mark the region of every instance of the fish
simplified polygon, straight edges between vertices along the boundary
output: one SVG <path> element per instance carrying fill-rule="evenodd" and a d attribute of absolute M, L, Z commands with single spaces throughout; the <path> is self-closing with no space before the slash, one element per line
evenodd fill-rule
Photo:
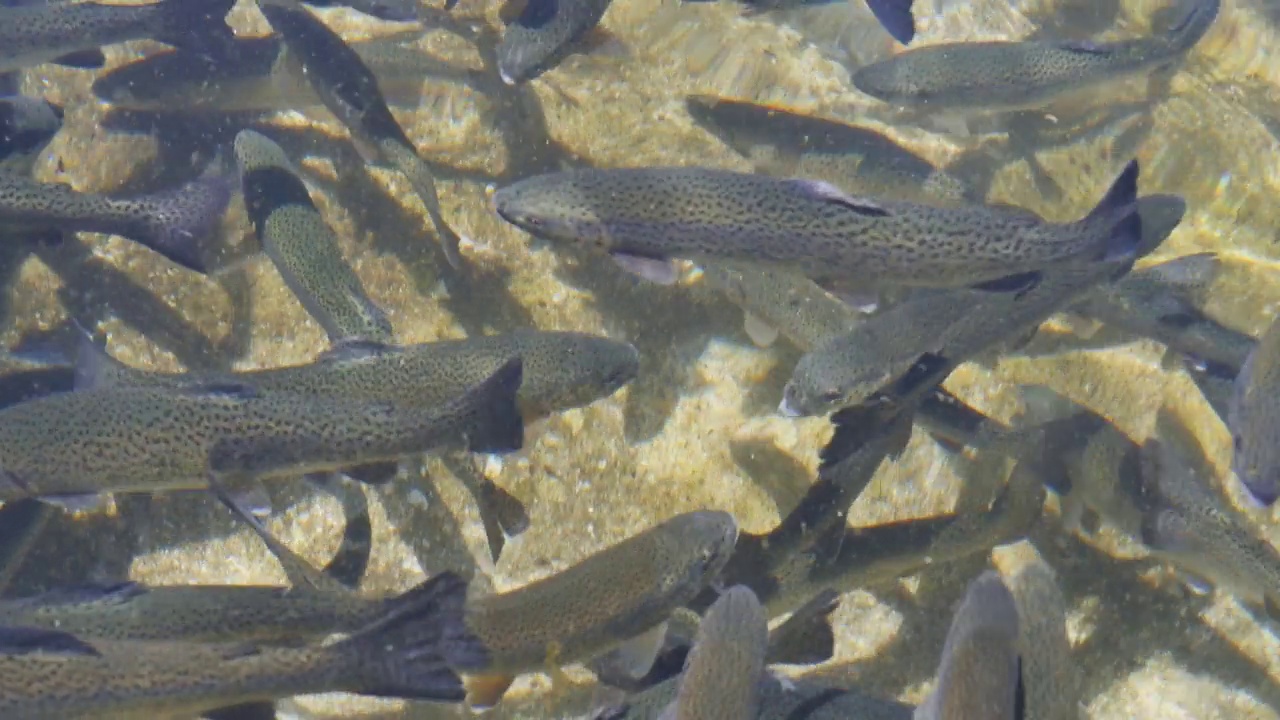
<path fill-rule="evenodd" d="M 667 617 L 714 581 L 729 557 L 737 536 L 737 526 L 731 514 L 717 511 L 700 511 L 678 515 L 594 554 L 563 571 L 508 592 L 470 598 L 463 621 L 469 631 L 479 637 L 489 654 L 485 664 L 458 668 L 467 672 L 468 703 L 475 709 L 494 706 L 517 674 L 545 670 L 557 674 L 561 665 L 588 660 L 620 647 L 637 677 L 645 673 L 661 645 Z"/>
<path fill-rule="evenodd" d="M 1280 380 L 1280 320 L 1275 320 L 1264 332 L 1248 355 L 1234 383 L 1227 421 L 1233 440 L 1233 470 L 1253 501 L 1262 506 L 1271 506 L 1280 495 L 1280 426 L 1275 423 L 1280 418 L 1275 401 Z"/>
<path fill-rule="evenodd" d="M 461 681 L 452 664 L 472 664 L 484 658 L 484 650 L 461 623 L 467 584 L 453 573 L 441 573 L 417 590 L 412 601 L 389 610 L 368 625 L 338 642 L 291 648 L 242 643 L 147 642 L 98 640 L 59 630 L 13 627 L 0 628 L 0 714 L 32 720 L 69 720 L 77 718 L 187 717 L 230 705 L 322 692 L 343 692 L 454 703 L 464 697 Z"/>
<path fill-rule="evenodd" d="M 906 704 L 876 697 L 853 688 L 844 687 L 825 682 L 801 678 L 784 682 L 766 675 L 760 679 L 759 710 L 752 720 L 908 720 L 912 720 L 914 708 Z M 629 698 L 621 704 L 607 706 L 590 715 L 591 720 L 662 720 L 662 714 L 677 690 L 677 681 L 668 681 Z"/>
<path fill-rule="evenodd" d="M 1167 66 L 1179 61 L 1211 27 L 1220 10 L 1221 0 L 1197 0 L 1185 16 L 1163 35 L 1108 43 L 1088 41 L 1005 41 L 942 43 L 909 50 L 884 61 L 864 66 L 853 73 L 852 82 L 863 93 L 894 105 L 928 107 L 931 111 L 950 110 L 1010 111 L 1042 107 L 1056 100 L 1096 90 L 1100 85 Z"/>
<path fill-rule="evenodd" d="M 915 720 L 940 720 L 970 718 L 983 718 L 989 720 L 1016 720 L 1021 717 L 1018 706 L 1020 676 L 1018 648 L 1020 620 L 1015 599 L 996 572 L 987 571 L 969 584 L 961 604 L 954 617 L 943 649 L 936 687 L 915 712 Z"/>
<path fill-rule="evenodd" d="M 201 241 L 209 235 L 223 215 L 231 199 L 230 183 L 224 178 L 212 175 L 199 178 L 179 187 L 150 194 L 122 197 L 78 192 L 65 185 L 39 182 L 14 173 L 0 173 L 0 230 L 19 233 L 86 232 L 120 235 L 154 251 L 176 265 L 200 273 L 209 271 Z"/>
<path fill-rule="evenodd" d="M 1123 277 L 1133 265 L 1136 249 L 1159 245 L 1140 241 L 1144 235 L 1140 214 L 1134 214 L 1116 235 L 1117 247 L 1113 256 L 1092 266 L 1062 266 L 1046 273 L 1039 283 L 1020 295 L 959 289 L 921 294 L 871 318 L 847 334 L 832 339 L 801 358 L 785 388 L 779 412 L 787 416 L 816 415 L 867 401 L 878 394 L 885 398 L 904 398 L 929 390 L 948 375 L 957 364 L 1004 345 L 1020 340 L 1029 332 L 1034 332 L 1049 316 L 1073 303 L 1092 289 Z M 1174 228 L 1164 225 L 1152 229 L 1166 236 Z M 1163 196 L 1154 196 L 1156 205 L 1164 206 Z"/>
<path fill-rule="evenodd" d="M 63 111 L 43 99 L 19 95 L 0 97 L 0 172 L 10 172 L 29 176 L 37 155 L 45 148 L 62 126 Z"/>
<path fill-rule="evenodd" d="M 292 169 L 291 162 L 281 147 L 256 131 L 243 130 L 235 137 L 234 148 L 249 218 L 265 250 L 290 289 L 308 312 L 324 329 L 331 343 L 362 342 L 390 343 L 395 332 L 384 311 L 371 300 L 360 280 L 343 256 L 334 233 L 321 216 L 302 181 Z"/>
<path fill-rule="evenodd" d="M 1198 439 L 1177 413 L 1166 407 L 1157 415 L 1156 434 L 1144 444 L 1141 479 L 1146 499 L 1141 538 L 1156 559 L 1169 564 L 1194 588 L 1200 590 L 1215 587 L 1236 597 L 1246 605 L 1261 610 L 1271 619 L 1280 619 L 1280 553 L 1255 528 L 1254 523 L 1221 500 L 1218 492 L 1210 486 L 1212 468 Z"/>
<path fill-rule="evenodd" d="M 907 46 L 914 39 L 915 31 L 915 22 L 912 10 L 913 0 L 865 0 L 867 6 L 884 30 L 900 43 Z M 750 8 L 752 13 L 827 5 L 837 0 L 741 0 Z"/>
<path fill-rule="evenodd" d="M 0 8 L 0 72 L 12 71 L 47 62 L 54 62 L 72 67 L 97 69 L 104 64 L 101 46 L 149 38 L 173 45 L 200 48 L 213 46 L 233 35 L 224 20 L 235 4 L 235 0 L 160 0 L 152 4 L 122 6 L 94 2 L 72 3 L 54 3 L 13 8 Z"/>
<path fill-rule="evenodd" d="M 164 50 L 99 74 L 91 88 L 94 96 L 118 109 L 170 113 L 220 112 L 225 113 L 285 111 L 317 105 L 321 101 L 279 35 L 237 38 L 214 52 L 192 52 L 177 48 Z M 380 89 L 388 100 L 419 102 L 424 75 L 471 83 L 476 71 L 454 67 L 421 51 L 400 35 L 350 43 L 351 47 L 377 77 Z"/>
<path fill-rule="evenodd" d="M 744 330 L 756 345 L 767 348 L 782 334 L 800 350 L 807 350 L 834 336 L 848 332 L 865 320 L 865 315 L 841 299 L 826 291 L 802 274 L 793 270 L 722 261 L 701 263 L 702 278 L 744 311 Z"/>
<path fill-rule="evenodd" d="M 670 259 L 747 261 L 796 268 L 829 289 L 831 284 L 860 288 L 884 284 L 939 288 L 972 287 L 994 294 L 1018 294 L 1035 285 L 1049 266 L 1077 266 L 1130 254 L 1139 237 L 1136 198 L 1138 165 L 1131 161 L 1089 216 L 1075 223 L 1052 224 L 1025 210 L 974 205 L 953 208 L 852 196 L 824 182 L 691 167 L 661 167 L 576 170 L 530 177 L 496 191 L 494 209 L 505 221 L 543 240 L 589 247 L 607 253 L 626 269 L 652 281 L 671 283 L 677 278 Z"/>
<path fill-rule="evenodd" d="M 1003 578 L 1017 606 L 1020 670 L 1025 709 L 1023 714 L 1027 720 L 1079 720 L 1081 705 L 1080 669 L 1072 657 L 1066 622 L 1066 603 L 1052 567 L 1038 556 Z"/>
<path fill-rule="evenodd" d="M 521 378 L 521 360 L 513 358 L 482 382 L 435 409 L 317 395 L 260 392 L 247 384 L 168 389 L 94 387 L 81 383 L 76 391 L 33 400 L 0 411 L 0 501 L 32 497 L 72 505 L 109 492 L 146 492 L 207 488 L 211 481 L 226 482 L 336 470 L 346 466 L 387 461 L 441 447 L 465 447 L 474 452 L 510 452 L 522 446 L 523 424 L 514 401 Z"/>
<path fill-rule="evenodd" d="M 559 63 L 572 52 L 575 43 L 598 25 L 613 0 L 527 0 L 519 14 L 506 28 L 496 48 L 499 75 L 505 84 L 514 85 L 534 79 Z"/>
<path fill-rule="evenodd" d="M 711 132 L 745 158 L 753 161 L 756 171 L 783 177 L 800 177 L 825 181 L 849 193 L 924 203 L 953 204 L 981 201 L 976 192 L 957 177 L 898 144 L 884 134 L 870 128 L 808 115 L 781 106 L 760 104 L 710 95 L 691 95 L 686 98 L 686 109 L 697 123 Z"/>
<path fill-rule="evenodd" d="M 759 708 L 759 688 L 769 642 L 768 619 L 763 608 L 751 590 L 741 585 L 727 590 L 708 610 L 702 620 L 683 673 L 676 699 L 663 715 L 666 720 L 695 720 L 755 718 Z"/>
<path fill-rule="evenodd" d="M 367 162 L 377 161 L 396 169 L 410 184 L 422 203 L 440 239 L 443 251 L 450 265 L 456 269 L 465 267 L 459 248 L 463 239 L 443 218 L 434 179 L 430 169 L 388 108 L 377 79 L 355 51 L 337 34 L 295 0 L 258 0 L 258 7 L 303 68 L 304 76 L 325 106 L 348 128 L 357 149 Z"/>
<path fill-rule="evenodd" d="M 348 7 L 369 16 L 382 20 L 394 22 L 411 22 L 420 19 L 419 4 L 418 0 L 304 0 L 308 6 L 328 8 L 339 7 Z"/>

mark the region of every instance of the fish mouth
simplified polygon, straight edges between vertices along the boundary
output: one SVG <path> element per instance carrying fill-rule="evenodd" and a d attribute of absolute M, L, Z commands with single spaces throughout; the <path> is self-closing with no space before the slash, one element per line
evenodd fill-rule
<path fill-rule="evenodd" d="M 802 417 L 805 415 L 790 404 L 789 398 L 784 395 L 784 397 L 780 403 L 777 410 L 780 415 L 790 418 L 797 418 Z"/>

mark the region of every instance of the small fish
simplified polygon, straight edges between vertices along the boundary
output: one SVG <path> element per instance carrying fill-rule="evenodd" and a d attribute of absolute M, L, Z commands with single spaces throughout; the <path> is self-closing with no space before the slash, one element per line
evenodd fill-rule
<path fill-rule="evenodd" d="M 291 290 L 311 316 L 322 326 L 333 344 L 356 341 L 388 344 L 393 338 L 393 327 L 384 312 L 368 296 L 359 278 L 347 263 L 339 247 L 336 237 L 316 208 L 305 186 L 292 169 L 290 161 L 280 146 L 257 132 L 245 129 L 236 136 L 234 146 L 248 215 L 265 250 Z"/>
<path fill-rule="evenodd" d="M 1123 276 L 1133 264 L 1135 248 L 1155 247 L 1159 243 L 1139 242 L 1145 235 L 1139 213 L 1135 213 L 1117 236 L 1121 243 L 1114 256 L 1091 266 L 1062 266 L 1044 274 L 1042 281 L 1022 294 L 986 293 L 963 289 L 921 294 L 869 319 L 846 335 L 834 338 L 801 359 L 787 384 L 779 411 L 786 415 L 816 415 L 865 401 L 880 392 L 900 399 L 929 389 L 945 378 L 956 365 L 1002 345 L 1022 339 L 1054 313 L 1073 303 L 1087 292 Z M 1163 195 L 1140 201 L 1164 207 Z M 1158 226 L 1155 231 L 1172 231 L 1170 226 Z"/>
<path fill-rule="evenodd" d="M 744 157 L 755 161 L 757 171 L 782 177 L 800 177 L 826 181 L 852 194 L 924 203 L 953 204 L 981 200 L 957 178 L 901 146 L 888 137 L 872 129 L 807 115 L 778 106 L 758 104 L 708 95 L 691 95 L 686 100 L 687 110 L 693 118 Z"/>
<path fill-rule="evenodd" d="M 1280 318 L 1270 325 L 1250 352 L 1235 381 L 1228 417 L 1228 426 L 1231 430 L 1234 446 L 1233 469 L 1255 502 L 1265 506 L 1273 505 L 1280 494 L 1280 423 L 1280 405 L 1276 402 L 1280 388 Z"/>
<path fill-rule="evenodd" d="M 1139 238 L 1136 199 L 1138 166 L 1132 161 L 1095 209 L 1077 223 L 1052 224 L 1027 211 L 974 205 L 951 208 L 851 196 L 827 183 L 700 168 L 628 168 L 572 171 L 532 177 L 499 190 L 494 197 L 496 212 L 508 222 L 542 239 L 596 248 L 607 253 L 632 272 L 658 282 L 675 282 L 671 259 L 749 261 L 794 267 L 820 283 L 859 287 L 887 284 L 934 287 L 972 286 L 996 294 L 1021 292 L 1037 283 L 1046 268 L 1063 264 L 1076 265 L 1130 255 Z"/>
<path fill-rule="evenodd" d="M 730 514 L 710 510 L 679 515 L 591 556 L 568 569 L 509 592 L 469 599 L 465 620 L 466 628 L 480 638 L 490 657 L 483 665 L 458 667 L 472 674 L 467 678 L 468 702 L 475 708 L 495 705 L 517 674 L 545 670 L 557 673 L 561 665 L 587 660 L 616 648 L 629 657 L 634 676 L 644 675 L 660 648 L 668 616 L 714 581 L 731 554 L 737 535 L 737 525 Z"/>
<path fill-rule="evenodd" d="M 744 311 L 744 328 L 755 344 L 763 347 L 772 344 L 780 333 L 800 349 L 807 350 L 835 336 L 849 332 L 866 318 L 863 314 L 794 270 L 723 261 L 701 264 L 704 278 Z"/>
<path fill-rule="evenodd" d="M 209 112 L 229 113 L 283 111 L 314 106 L 321 101 L 279 35 L 237 38 L 214 51 L 196 52 L 170 48 L 100 74 L 91 87 L 95 97 L 119 109 L 170 113 Z M 474 71 L 458 68 L 433 58 L 399 36 L 354 42 L 350 46 L 377 77 L 380 89 L 390 100 L 419 102 L 424 75 L 471 83 Z"/>
<path fill-rule="evenodd" d="M 1220 500 L 1218 494 L 1209 484 L 1212 467 L 1192 430 L 1173 412 L 1166 408 L 1157 417 L 1157 433 L 1144 447 L 1141 478 L 1148 502 L 1143 520 L 1142 539 L 1156 557 L 1169 563 L 1196 588 L 1216 587 L 1263 611 L 1272 619 L 1280 619 L 1280 552 L 1254 529 L 1254 523 Z"/>
<path fill-rule="evenodd" d="M 208 47 L 232 36 L 224 20 L 235 4 L 235 0 L 160 0 L 148 5 L 113 5 L 94 2 L 72 3 L 55 3 L 0 9 L 0 72 L 15 70 L 46 62 L 54 62 L 72 67 L 99 68 L 105 63 L 100 46 L 149 38 L 177 46 Z"/>
<path fill-rule="evenodd" d="M 999 111 L 1038 108 L 1069 95 L 1096 90 L 1099 85 L 1176 63 L 1208 31 L 1219 13 L 1221 0 L 1195 0 L 1195 4 L 1182 20 L 1162 36 L 1107 43 L 1084 41 L 1053 42 L 1049 41 L 945 43 L 909 50 L 892 58 L 860 68 L 852 75 L 853 84 L 862 92 L 894 105 L 923 105 L 934 111 L 941 109 Z"/>
<path fill-rule="evenodd" d="M 474 664 L 484 659 L 484 650 L 462 624 L 467 583 L 451 573 L 441 573 L 417 590 L 412 601 L 389 609 L 370 624 L 339 642 L 291 648 L 222 643 L 147 642 L 94 640 L 63 631 L 12 627 L 0 629 L 0 715 L 27 720 L 69 720 L 76 718 L 188 717 L 231 705 L 321 692 L 351 692 L 375 696 L 451 702 L 463 699 L 463 686 L 452 666 Z"/>
<path fill-rule="evenodd" d="M 158 253 L 181 267 L 204 273 L 207 269 L 200 243 L 222 218 L 231 198 L 230 184 L 223 178 L 213 177 L 200 178 L 178 188 L 149 195 L 122 197 L 76 192 L 66 185 L 41 183 L 13 173 L 0 173 L 0 230 L 20 233 L 58 231 L 115 234 L 132 240 Z"/>
<path fill-rule="evenodd" d="M 63 115 L 61 110 L 42 99 L 18 95 L 0 98 L 0 172 L 12 172 L 22 175 L 28 175 L 32 168 L 35 158 L 61 128 Z"/>
<path fill-rule="evenodd" d="M 575 43 L 599 24 L 613 0 L 527 0 L 517 17 L 507 27 L 496 49 L 500 77 L 509 86 L 533 79 L 555 66 L 571 53 Z"/>
<path fill-rule="evenodd" d="M 708 610 L 703 618 L 682 676 L 676 699 L 663 715 L 663 720 L 736 720 L 756 717 L 759 709 L 759 691 L 769 642 L 768 617 L 752 591 L 744 586 L 735 586 L 726 591 Z"/>
<path fill-rule="evenodd" d="M 301 65 L 305 76 L 323 103 L 348 129 L 357 148 L 367 162 L 378 161 L 396 169 L 407 179 L 424 206 L 441 241 L 446 258 L 455 269 L 465 267 L 459 249 L 462 239 L 442 217 L 434 179 L 429 168 L 388 108 L 377 79 L 355 51 L 337 34 L 295 0 L 258 0 L 258 7 Z"/>
<path fill-rule="evenodd" d="M 1079 720 L 1081 705 L 1080 670 L 1072 657 L 1066 622 L 1066 604 L 1053 569 L 1037 556 L 1004 580 L 1017 606 L 1020 664 L 1026 720 Z"/>
<path fill-rule="evenodd" d="M 944 646 L 936 687 L 915 713 L 916 720 L 966 720 L 970 718 L 989 720 L 1017 720 L 1020 677 L 1018 648 L 1020 619 L 1014 598 L 997 573 L 988 570 L 971 583 L 954 618 Z"/>
<path fill-rule="evenodd" d="M 392 460 L 437 448 L 464 446 L 475 452 L 504 452 L 520 448 L 524 429 L 514 401 L 522 373 L 518 357 L 460 396 L 434 409 L 325 396 L 262 392 L 245 383 L 181 390 L 93 387 L 30 401 L 0 411 L 0 500 L 34 497 L 70 504 L 100 493 L 205 488 L 212 479 L 250 479 L 336 470 L 348 466 Z"/>

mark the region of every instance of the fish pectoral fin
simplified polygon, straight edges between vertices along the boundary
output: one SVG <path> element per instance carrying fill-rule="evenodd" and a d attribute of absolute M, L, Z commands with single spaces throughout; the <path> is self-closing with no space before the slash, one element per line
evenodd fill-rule
<path fill-rule="evenodd" d="M 259 518 L 268 517 L 273 513 L 272 501 L 264 485 L 256 478 L 245 476 L 221 477 L 217 482 L 218 491 L 226 494 L 226 502 L 233 503 L 240 511 Z"/>
<path fill-rule="evenodd" d="M 465 678 L 464 685 L 467 694 L 466 701 L 468 706 L 474 710 L 485 710 L 495 708 L 514 680 L 515 676 L 495 674 L 496 675 L 470 675 Z"/>
<path fill-rule="evenodd" d="M 617 666 L 634 679 L 643 677 L 649 672 L 662 648 L 666 637 L 667 627 L 666 621 L 628 640 L 617 647 L 614 651 L 618 662 Z"/>
<path fill-rule="evenodd" d="M 1072 40 L 1059 43 L 1058 47 L 1063 50 L 1081 54 L 1096 55 L 1109 53 L 1107 46 L 1099 44 L 1090 40 Z"/>
<path fill-rule="evenodd" d="M 615 263 L 624 270 L 644 280 L 662 285 L 674 285 L 679 277 L 679 272 L 675 265 L 670 259 L 645 257 L 626 253 L 615 252 L 610 254 Z"/>
<path fill-rule="evenodd" d="M 766 348 L 772 345 L 777 339 L 779 335 L 779 330 L 757 316 L 749 312 L 744 312 L 744 330 L 755 345 L 761 348 Z"/>
<path fill-rule="evenodd" d="M 1037 270 L 1031 272 L 1019 273 L 975 284 L 970 287 L 980 291 L 998 293 L 1010 293 L 1023 294 L 1034 288 L 1042 280 L 1043 274 Z"/>
<path fill-rule="evenodd" d="M 20 627 L 0 627 L 0 656 L 12 656 L 38 653 L 50 655 L 85 656 L 100 656 L 101 654 L 96 648 L 70 633 L 62 631 Z"/>
<path fill-rule="evenodd" d="M 105 64 L 105 56 L 100 48 L 76 51 L 55 58 L 52 62 L 62 66 L 81 69 L 101 69 Z"/>

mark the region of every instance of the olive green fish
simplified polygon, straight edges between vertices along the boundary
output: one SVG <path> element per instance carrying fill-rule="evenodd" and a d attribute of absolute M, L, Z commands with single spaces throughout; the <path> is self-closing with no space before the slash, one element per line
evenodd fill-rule
<path fill-rule="evenodd" d="M 221 219 L 231 198 L 230 184 L 221 177 L 204 177 L 174 189 L 146 195 L 123 197 L 77 192 L 65 185 L 39 182 L 15 173 L 0 172 L 0 233 L 90 232 L 120 235 L 151 249 L 178 265 L 202 273 L 207 270 L 199 242 L 207 237 Z"/>
<path fill-rule="evenodd" d="M 1171 410 L 1163 408 L 1157 420 L 1157 435 L 1144 446 L 1142 480 L 1148 501 L 1143 519 L 1142 539 L 1158 558 L 1168 562 L 1197 588 L 1216 587 L 1235 596 L 1245 604 L 1261 609 L 1271 618 L 1280 619 L 1280 553 L 1255 528 L 1253 522 L 1222 501 L 1210 484 L 1212 466 L 1192 430 Z"/>
<path fill-rule="evenodd" d="M 443 218 L 432 173 L 388 108 L 377 79 L 355 51 L 337 34 L 295 0 L 258 0 L 258 7 L 301 65 L 305 76 L 322 102 L 349 130 L 357 148 L 368 162 L 376 160 L 395 168 L 407 179 L 424 206 L 440 239 L 447 259 L 456 269 L 464 266 L 459 250 L 461 238 Z"/>
<path fill-rule="evenodd" d="M 924 203 L 951 204 L 980 200 L 959 179 L 872 129 L 807 115 L 779 106 L 758 104 L 706 95 L 691 95 L 686 100 L 687 110 L 694 119 L 743 156 L 753 161 L 758 172 L 785 177 L 801 177 L 828 182 L 849 193 Z"/>
<path fill-rule="evenodd" d="M 1276 319 L 1267 329 L 1250 352 L 1235 381 L 1227 421 L 1234 443 L 1233 470 L 1253 500 L 1263 506 L 1271 506 L 1280 495 L 1280 406 L 1276 399 L 1280 396 L 1280 319 Z"/>
<path fill-rule="evenodd" d="M 1135 160 L 1127 167 L 1095 209 L 1083 221 L 1054 225 L 1027 211 L 977 205 L 946 207 L 852 196 L 825 182 L 690 167 L 596 169 L 547 174 L 523 180 L 498 191 L 493 201 L 500 217 L 539 238 L 603 250 L 627 269 L 657 282 L 674 282 L 676 275 L 670 259 L 748 261 L 793 267 L 826 286 L 836 285 L 861 289 L 883 284 L 935 287 L 975 287 L 1000 294 L 1019 293 L 1036 284 L 1047 268 L 1130 256 L 1140 234 L 1136 202 L 1138 167 Z"/>
<path fill-rule="evenodd" d="M 450 666 L 472 664 L 484 659 L 484 650 L 461 623 L 467 583 L 445 572 L 415 591 L 413 601 L 389 610 L 365 627 L 339 642 L 293 648 L 267 647 L 250 644 L 110 641 L 85 638 L 64 631 L 14 627 L 0 628 L 0 715 L 27 720 L 70 720 L 77 718 L 104 720 L 190 716 L 230 705 L 322 692 L 351 692 L 376 696 L 452 702 L 463 699 L 462 681 Z"/>
<path fill-rule="evenodd" d="M 546 670 L 555 673 L 561 665 L 585 661 L 624 645 L 623 652 L 634 657 L 635 675 L 643 675 L 659 650 L 668 616 L 714 581 L 728 559 L 737 536 L 737 525 L 730 514 L 712 511 L 683 513 L 591 556 L 564 571 L 502 594 L 470 598 L 465 615 L 466 628 L 480 638 L 490 655 L 484 664 L 458 668 L 467 671 L 468 701 L 473 707 L 493 706 L 518 674 Z"/>
<path fill-rule="evenodd" d="M 866 66 L 853 73 L 852 82 L 861 92 L 896 105 L 922 105 L 933 111 L 944 109 L 993 111 L 1036 108 L 1076 92 L 1095 91 L 1099 85 L 1176 63 L 1196 44 L 1212 25 L 1220 10 L 1221 0 L 1197 0 L 1184 18 L 1164 35 L 1109 43 L 1082 41 L 1054 42 L 1050 41 L 942 43 L 909 50 L 889 59 Z"/>
<path fill-rule="evenodd" d="M 1019 677 L 1018 635 L 1020 622 L 1015 600 L 997 573 L 988 570 L 970 584 L 953 620 L 942 654 L 936 687 L 915 713 L 916 720 L 966 720 L 970 718 L 983 718 L 987 720 L 1019 720 L 1016 711 Z"/>
<path fill-rule="evenodd" d="M 363 463 L 387 461 L 441 447 L 466 447 L 474 452 L 515 450 L 522 445 L 523 425 L 515 400 L 522 374 L 518 357 L 463 394 L 434 409 L 321 395 L 264 392 L 244 383 L 180 389 L 101 387 L 54 395 L 0 410 L 0 501 L 28 497 L 67 499 L 108 492 L 149 492 L 206 487 L 211 478 L 246 479 L 329 471 Z"/>
<path fill-rule="evenodd" d="M 496 49 L 500 76 L 506 84 L 513 85 L 532 79 L 555 66 L 571 53 L 575 42 L 599 24 L 612 0 L 527 0 L 519 15 L 507 27 Z"/>
<path fill-rule="evenodd" d="M 1024 720 L 1078 720 L 1082 716 L 1080 672 L 1072 657 L 1066 624 L 1066 604 L 1052 568 L 1038 557 L 1016 570 L 1005 582 L 1017 606 L 1020 668 L 1025 700 Z"/>
<path fill-rule="evenodd" d="M 759 706 L 759 688 L 769 641 L 768 618 L 752 590 L 742 586 L 736 586 L 726 591 L 708 610 L 704 616 L 681 678 L 676 700 L 663 715 L 664 720 L 737 720 L 756 717 Z"/>
<path fill-rule="evenodd" d="M 359 278 L 344 259 L 336 237 L 315 206 L 305 186 L 292 170 L 290 161 L 280 146 L 257 132 L 245 129 L 236 136 L 234 146 L 248 215 L 266 252 L 289 287 L 309 313 L 325 330 L 332 345 L 355 341 L 387 343 L 393 339 L 393 329 L 385 314 L 368 296 Z"/>
<path fill-rule="evenodd" d="M 93 2 L 73 3 L 51 3 L 17 7 L 0 8 L 0 73 L 46 62 L 55 62 L 75 67 L 98 68 L 104 61 L 100 46 L 149 38 L 172 44 L 200 48 L 212 46 L 233 35 L 223 20 L 235 4 L 235 0 L 159 0 L 153 4 L 124 6 Z"/>

